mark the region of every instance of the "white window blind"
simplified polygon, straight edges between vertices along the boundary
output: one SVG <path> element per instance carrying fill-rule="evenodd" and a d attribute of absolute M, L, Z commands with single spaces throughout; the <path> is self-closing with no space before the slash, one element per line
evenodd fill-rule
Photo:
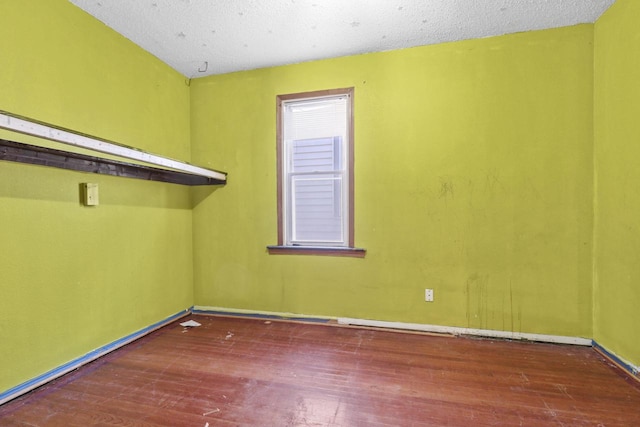
<path fill-rule="evenodd" d="M 349 105 L 347 96 L 338 96 L 286 102 L 283 105 L 284 175 L 285 189 L 284 208 L 285 220 L 285 240 L 287 245 L 330 246 L 348 246 L 348 199 L 347 142 L 348 135 Z"/>

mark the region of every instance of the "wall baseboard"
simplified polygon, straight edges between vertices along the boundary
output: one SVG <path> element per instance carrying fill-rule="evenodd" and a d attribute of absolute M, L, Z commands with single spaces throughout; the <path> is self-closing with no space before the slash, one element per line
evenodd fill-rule
<path fill-rule="evenodd" d="M 410 323 L 369 320 L 361 319 L 343 318 L 339 318 L 337 323 L 348 325 L 408 330 L 424 332 L 449 334 L 456 335 L 467 335 L 491 338 L 531 341 L 586 346 L 592 346 L 592 340 L 585 338 L 562 336 L 504 331 L 456 327 Z"/>
<path fill-rule="evenodd" d="M 5 391 L 0 394 L 0 405 L 16 398 L 59 377 L 80 367 L 128 344 L 178 319 L 190 314 L 191 309 L 186 309 L 165 319 L 108 344 L 90 352 L 84 355 L 34 378 Z"/>
<path fill-rule="evenodd" d="M 630 362 L 622 358 L 593 340 L 593 348 L 620 368 L 628 372 L 636 380 L 640 381 L 640 366 L 636 366 Z"/>
<path fill-rule="evenodd" d="M 585 338 L 549 335 L 467 328 L 422 324 L 361 319 L 303 315 L 299 314 L 277 312 L 202 306 L 193 306 L 193 314 L 214 314 L 233 316 L 240 316 L 275 319 L 311 321 L 323 322 L 334 320 L 343 325 L 362 326 L 391 329 L 458 335 L 469 335 L 482 337 L 532 341 L 585 346 L 592 346 L 592 340 Z"/>
<path fill-rule="evenodd" d="M 194 306 L 192 309 L 193 314 L 216 315 L 230 316 L 247 317 L 251 317 L 265 319 L 288 320 L 324 323 L 338 319 L 334 317 L 307 315 L 284 312 L 263 311 L 207 306 Z"/>

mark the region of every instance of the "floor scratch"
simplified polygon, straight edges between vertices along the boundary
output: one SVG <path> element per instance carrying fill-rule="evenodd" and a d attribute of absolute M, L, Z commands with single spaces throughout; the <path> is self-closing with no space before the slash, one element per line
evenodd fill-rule
<path fill-rule="evenodd" d="M 575 400 L 567 391 L 567 387 L 561 384 L 555 384 L 555 387 L 561 392 L 568 397 L 573 400 Z"/>

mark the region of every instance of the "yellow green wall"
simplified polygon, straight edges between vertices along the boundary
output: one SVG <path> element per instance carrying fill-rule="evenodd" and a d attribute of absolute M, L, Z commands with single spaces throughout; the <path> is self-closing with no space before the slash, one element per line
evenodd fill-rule
<path fill-rule="evenodd" d="M 632 0 L 620 0 L 594 25 L 586 25 L 343 58 L 210 77 L 190 82 L 65 0 L 0 2 L 0 108 L 161 154 L 230 172 L 227 187 L 193 188 L 0 162 L 0 367 L 0 392 L 192 305 L 349 317 L 597 338 L 599 343 L 639 365 L 640 345 L 633 328 L 639 321 L 638 221 L 639 201 L 635 137 L 639 132 L 640 86 L 637 82 L 640 6 Z M 269 256 L 265 247 L 276 242 L 275 100 L 277 94 L 355 86 L 356 154 L 356 244 L 368 250 L 365 259 L 304 256 Z M 79 183 L 99 182 L 101 206 L 84 208 L 79 204 Z M 426 287 L 435 288 L 435 303 L 423 302 Z"/>
<path fill-rule="evenodd" d="M 229 184 L 210 195 L 194 190 L 194 273 L 195 305 L 361 318 L 585 337 L 592 336 L 593 25 L 579 26 L 313 62 L 196 79 L 191 85 L 192 161 L 229 171 Z M 276 243 L 275 99 L 277 94 L 355 86 L 355 244 L 368 250 L 365 259 L 268 255 L 265 246 Z M 424 288 L 435 288 L 435 303 L 424 303 Z"/>
<path fill-rule="evenodd" d="M 192 227 L 189 189 L 180 186 L 75 172 L 0 161 L 0 381 L 1 392 L 108 343 L 165 318 L 192 305 Z M 0 109 L 64 126 L 172 157 L 188 160 L 190 154 L 189 89 L 183 77 L 65 0 L 0 1 Z M 79 183 L 96 181 L 100 186 L 100 207 L 84 208 L 79 204 Z"/>
<path fill-rule="evenodd" d="M 640 365 L 640 267 L 640 11 L 640 2 L 633 0 L 617 0 L 613 7 L 600 18 L 595 27 L 595 168 L 596 172 L 594 278 L 594 338 L 602 345 L 635 364 Z"/>

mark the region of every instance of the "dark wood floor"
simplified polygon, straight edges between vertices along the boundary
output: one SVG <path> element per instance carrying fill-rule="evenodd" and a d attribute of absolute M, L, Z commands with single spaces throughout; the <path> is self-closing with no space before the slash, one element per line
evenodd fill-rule
<path fill-rule="evenodd" d="M 640 426 L 640 385 L 603 359 L 593 348 L 434 336 L 323 325 L 211 316 L 190 316 L 203 326 L 187 329 L 175 323 L 16 400 L 0 406 L 0 426 L 408 426 Z"/>

